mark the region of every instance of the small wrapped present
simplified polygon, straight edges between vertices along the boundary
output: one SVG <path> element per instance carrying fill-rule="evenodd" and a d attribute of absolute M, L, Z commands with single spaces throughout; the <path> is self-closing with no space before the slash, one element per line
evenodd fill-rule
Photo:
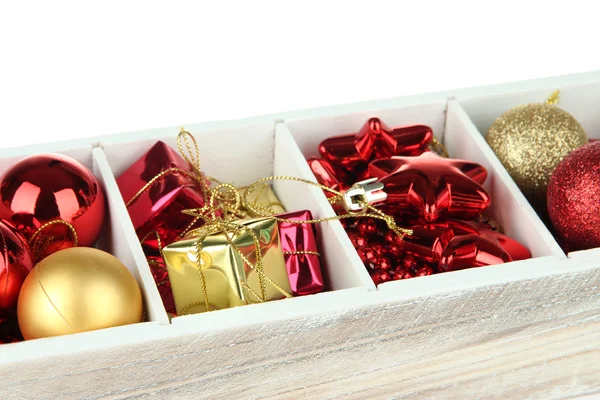
<path fill-rule="evenodd" d="M 320 256 L 318 252 L 316 240 L 316 228 L 314 224 L 296 224 L 288 222 L 279 222 L 279 232 L 287 271 L 293 296 L 309 295 L 320 292 L 324 290 L 324 282 L 320 262 Z M 311 212 L 307 210 L 300 211 L 277 215 L 280 218 L 290 220 L 304 221 L 313 219 Z"/>
<path fill-rule="evenodd" d="M 191 166 L 176 152 L 163 142 L 159 141 L 129 168 L 117 178 L 117 183 L 123 197 L 127 204 L 127 208 L 137 234 L 141 241 L 150 248 L 160 251 L 159 241 L 164 246 L 178 239 L 180 235 L 186 231 L 194 221 L 194 217 L 183 214 L 181 210 L 200 208 L 204 206 L 205 200 L 199 180 L 205 178 L 196 176 Z"/>
<path fill-rule="evenodd" d="M 291 297 L 291 290 L 276 218 L 266 217 L 228 223 L 228 234 L 222 229 L 207 226 L 192 233 L 184 239 L 163 248 L 163 255 L 168 272 L 178 315 L 192 314 Z M 259 250 L 252 236 L 258 238 Z M 256 259 L 259 251 L 261 262 Z"/>

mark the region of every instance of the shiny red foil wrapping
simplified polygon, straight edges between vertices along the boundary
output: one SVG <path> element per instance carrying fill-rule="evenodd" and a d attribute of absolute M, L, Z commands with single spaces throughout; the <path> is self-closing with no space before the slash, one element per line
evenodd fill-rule
<path fill-rule="evenodd" d="M 155 232 L 157 232 L 163 247 L 178 239 L 181 234 L 188 228 L 194 217 L 182 214 L 182 210 L 203 207 L 205 203 L 201 189 L 196 181 L 191 177 L 183 173 L 173 172 L 162 177 L 146 190 L 134 201 L 128 207 L 128 211 L 139 238 L 144 239 L 144 245 L 155 250 L 160 250 Z M 163 171 L 174 168 L 192 172 L 190 165 L 175 151 L 163 142 L 159 141 L 129 168 L 117 178 L 117 183 L 125 202 L 129 202 L 146 184 Z"/>
<path fill-rule="evenodd" d="M 175 306 L 167 271 L 161 253 L 161 249 L 179 239 L 190 226 L 193 221 L 194 217 L 183 214 L 182 210 L 203 207 L 205 203 L 199 184 L 193 177 L 181 172 L 172 172 L 163 176 L 156 181 L 135 200 L 130 203 L 127 208 L 131 219 L 141 243 L 151 271 L 167 312 L 175 313 Z M 193 169 L 179 154 L 162 141 L 159 141 L 122 174 L 116 180 L 126 204 L 149 182 L 162 172 L 174 168 L 192 173 Z M 200 226 L 203 221 L 198 221 L 194 227 Z"/>
<path fill-rule="evenodd" d="M 296 224 L 283 222 L 279 222 L 279 229 L 281 245 L 284 252 L 284 257 L 289 279 L 291 289 L 294 296 L 299 296 L 312 294 L 320 292 L 324 290 L 324 282 L 320 262 L 320 257 L 313 254 L 285 254 L 287 253 L 300 252 L 304 251 L 311 252 L 318 252 L 316 240 L 316 229 L 314 224 Z M 278 217 L 291 220 L 309 220 L 313 218 L 311 212 L 307 210 L 292 212 L 278 215 Z"/>

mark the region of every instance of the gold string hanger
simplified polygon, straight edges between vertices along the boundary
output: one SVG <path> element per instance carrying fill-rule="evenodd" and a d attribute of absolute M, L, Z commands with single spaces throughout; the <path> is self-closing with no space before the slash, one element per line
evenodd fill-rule
<path fill-rule="evenodd" d="M 66 226 L 73 236 L 73 243 L 74 247 L 78 247 L 79 241 L 78 236 L 76 231 L 72 224 L 62 219 L 56 219 L 42 224 L 34 233 L 29 241 L 29 245 L 35 262 L 41 261 L 43 255 L 49 245 L 56 239 L 53 235 L 49 234 L 42 235 L 42 232 L 48 228 L 55 225 L 62 225 Z"/>
<path fill-rule="evenodd" d="M 560 101 L 560 90 L 556 89 L 548 98 L 545 103 L 548 105 L 555 105 L 559 103 Z"/>

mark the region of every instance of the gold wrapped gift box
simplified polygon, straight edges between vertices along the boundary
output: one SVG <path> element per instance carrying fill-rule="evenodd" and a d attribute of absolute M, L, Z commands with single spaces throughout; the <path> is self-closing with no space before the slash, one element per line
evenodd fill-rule
<path fill-rule="evenodd" d="M 267 217 L 238 221 L 234 223 L 240 226 L 236 229 L 229 229 L 230 241 L 221 229 L 215 232 L 198 232 L 164 248 L 163 253 L 170 280 L 178 316 L 228 308 L 248 304 L 274 300 L 290 297 L 291 291 L 279 235 L 277 219 Z M 251 231 L 259 241 L 263 265 L 253 269 L 243 258 L 243 254 L 251 263 L 256 265 L 256 247 Z M 197 257 L 198 247 L 200 252 L 198 261 Z"/>

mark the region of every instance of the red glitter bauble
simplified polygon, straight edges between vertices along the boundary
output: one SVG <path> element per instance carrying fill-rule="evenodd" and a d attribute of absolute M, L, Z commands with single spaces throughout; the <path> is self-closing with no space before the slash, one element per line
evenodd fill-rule
<path fill-rule="evenodd" d="M 592 142 L 573 151 L 558 164 L 550 179 L 547 195 L 547 203 L 549 216 L 561 244 L 569 251 L 587 249 L 600 246 L 600 142 Z"/>
<path fill-rule="evenodd" d="M 16 308 L 18 296 L 22 285 L 26 277 L 34 266 L 29 250 L 28 246 L 24 238 L 10 225 L 0 222 L 0 317 L 0 322 L 4 321 L 9 313 L 13 312 Z"/>
<path fill-rule="evenodd" d="M 0 217 L 11 222 L 29 241 L 41 226 L 50 221 L 62 220 L 71 224 L 77 233 L 80 246 L 92 246 L 100 234 L 105 215 L 105 198 L 103 190 L 95 176 L 84 165 L 69 157 L 58 154 L 38 154 L 23 159 L 6 171 L 0 182 Z M 52 236 L 54 240 L 47 244 L 43 256 L 73 245 L 73 239 L 64 225 L 56 224 L 46 229 L 44 233 L 47 237 Z"/>

